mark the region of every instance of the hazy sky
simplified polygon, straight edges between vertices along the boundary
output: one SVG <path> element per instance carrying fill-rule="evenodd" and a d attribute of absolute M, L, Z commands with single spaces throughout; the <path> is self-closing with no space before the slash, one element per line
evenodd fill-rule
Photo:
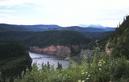
<path fill-rule="evenodd" d="M 21 24 L 56 24 L 65 26 L 70 25 L 84 25 L 95 24 L 107 26 L 116 26 L 122 21 L 123 17 L 124 17 L 129 14 L 129 0 L 0 0 L 0 22 L 2 23 Z"/>

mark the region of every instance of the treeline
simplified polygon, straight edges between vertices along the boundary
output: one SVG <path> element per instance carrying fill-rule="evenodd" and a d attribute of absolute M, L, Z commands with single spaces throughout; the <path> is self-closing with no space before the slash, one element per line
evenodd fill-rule
<path fill-rule="evenodd" d="M 4 60 L 5 59 L 13 57 L 11 58 L 16 57 L 17 57 L 25 55 L 28 55 L 27 48 L 26 49 L 23 45 L 16 42 L 15 43 L 11 42 L 6 42 L 8 41 L 4 42 L 0 42 L 0 60 Z M 5 55 L 4 56 L 4 54 L 5 54 Z"/>
<path fill-rule="evenodd" d="M 74 31 L 52 31 L 36 32 L 17 32 L 11 31 L 9 32 L 0 32 L 0 41 L 17 41 L 22 43 L 28 46 L 47 46 L 52 44 L 55 45 L 59 45 L 57 44 L 62 45 L 79 45 L 83 44 L 82 45 L 86 44 L 90 42 L 90 39 L 86 37 L 82 34 L 80 32 Z"/>
<path fill-rule="evenodd" d="M 40 32 L 34 35 L 34 36 L 27 40 L 29 43 L 30 41 L 30 45 L 36 45 L 40 46 L 41 44 L 41 46 L 54 45 L 75 45 L 88 44 L 86 43 L 90 42 L 90 40 L 80 33 L 75 31 L 47 31 L 43 32 Z"/>

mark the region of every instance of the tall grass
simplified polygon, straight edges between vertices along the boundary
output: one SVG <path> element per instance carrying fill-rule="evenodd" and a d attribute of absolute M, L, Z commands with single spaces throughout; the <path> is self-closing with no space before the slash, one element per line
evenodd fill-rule
<path fill-rule="evenodd" d="M 43 67 L 43 69 L 39 69 L 35 66 L 34 65 L 31 71 L 27 71 L 25 75 L 24 73 L 22 76 L 22 78 L 19 78 L 15 79 L 15 82 L 129 82 L 129 61 L 125 58 L 124 57 L 118 58 L 114 58 L 110 57 L 103 52 L 98 51 L 95 50 L 93 55 L 91 59 L 90 57 L 90 61 L 91 62 L 87 61 L 87 57 L 83 59 L 82 60 L 81 64 L 76 64 L 76 66 L 72 66 L 67 69 L 55 69 L 51 68 Z M 87 55 L 85 52 L 83 55 Z"/>

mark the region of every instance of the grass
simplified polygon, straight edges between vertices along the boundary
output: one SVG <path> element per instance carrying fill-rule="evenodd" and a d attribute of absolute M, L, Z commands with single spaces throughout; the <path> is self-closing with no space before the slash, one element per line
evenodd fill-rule
<path fill-rule="evenodd" d="M 129 61 L 125 58 L 124 57 L 118 58 L 112 58 L 108 56 L 103 53 L 101 53 L 95 52 L 95 54 L 89 63 L 86 59 L 83 59 L 81 64 L 76 64 L 76 66 L 71 66 L 70 68 L 66 69 L 54 69 L 52 68 L 48 69 L 47 67 L 43 67 L 43 69 L 38 69 L 37 66 L 34 65 L 31 71 L 27 71 L 25 75 L 24 73 L 22 76 L 22 78 L 19 78 L 15 79 L 15 82 L 129 82 Z"/>

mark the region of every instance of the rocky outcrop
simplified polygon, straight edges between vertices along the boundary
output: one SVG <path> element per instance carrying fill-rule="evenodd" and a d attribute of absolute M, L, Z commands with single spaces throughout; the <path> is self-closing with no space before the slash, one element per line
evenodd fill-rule
<path fill-rule="evenodd" d="M 112 52 L 112 49 L 109 45 L 111 44 L 108 42 L 105 47 L 105 52 L 108 53 L 106 54 L 110 56 Z"/>
<path fill-rule="evenodd" d="M 54 55 L 61 57 L 66 57 L 71 55 L 73 51 L 74 52 L 80 51 L 79 50 L 79 46 L 75 45 L 69 46 L 71 47 L 60 45 L 50 45 L 50 46 L 42 48 L 43 47 L 32 47 L 29 49 L 33 52 L 45 54 Z"/>

